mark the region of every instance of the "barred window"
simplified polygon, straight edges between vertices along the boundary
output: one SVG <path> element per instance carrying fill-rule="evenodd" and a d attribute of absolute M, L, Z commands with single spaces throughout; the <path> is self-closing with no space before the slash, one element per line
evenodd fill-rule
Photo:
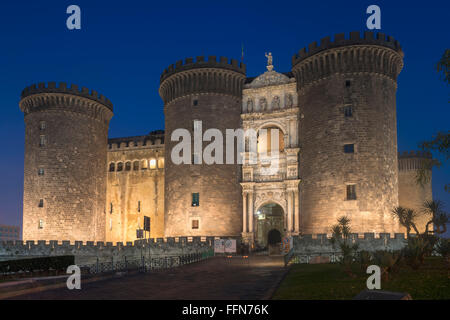
<path fill-rule="evenodd" d="M 344 152 L 347 153 L 354 153 L 354 144 L 345 144 L 344 147 Z"/>
<path fill-rule="evenodd" d="M 352 117 L 353 115 L 353 110 L 352 106 L 345 106 L 344 111 L 345 118 L 346 117 Z"/>
<path fill-rule="evenodd" d="M 354 184 L 349 184 L 351 185 L 347 185 L 347 200 L 356 200 L 356 185 Z"/>
<path fill-rule="evenodd" d="M 40 135 L 40 139 L 39 146 L 42 147 L 46 145 L 46 136 L 44 135 Z"/>
<path fill-rule="evenodd" d="M 199 206 L 199 193 L 192 193 L 192 206 Z"/>

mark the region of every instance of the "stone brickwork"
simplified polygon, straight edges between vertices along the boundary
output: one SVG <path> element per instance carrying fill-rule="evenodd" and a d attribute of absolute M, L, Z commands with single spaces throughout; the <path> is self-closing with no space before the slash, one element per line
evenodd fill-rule
<path fill-rule="evenodd" d="M 381 233 L 375 236 L 375 233 L 366 233 L 362 235 L 354 234 L 351 236 L 352 242 L 358 244 L 358 250 L 363 250 L 373 252 L 379 250 L 394 251 L 402 249 L 406 244 L 405 236 L 404 233 L 396 233 L 392 238 L 390 233 Z M 326 256 L 332 254 L 340 254 L 340 249 L 333 246 L 326 234 L 319 234 L 315 235 L 307 234 L 306 235 L 293 237 L 293 250 L 296 255 L 322 255 Z"/>
<path fill-rule="evenodd" d="M 330 233 L 331 226 L 335 224 L 339 216 L 346 215 L 351 219 L 352 230 L 359 233 L 370 232 L 384 232 L 393 234 L 400 231 L 398 223 L 392 219 L 391 209 L 398 205 L 398 176 L 396 110 L 396 79 L 403 65 L 401 49 L 396 41 L 379 33 L 376 38 L 372 32 L 364 32 L 364 38 L 360 38 L 359 32 L 352 32 L 349 39 L 345 39 L 344 34 L 336 35 L 333 43 L 329 37 L 322 39 L 320 47 L 315 43 L 308 46 L 309 50 L 303 49 L 293 59 L 293 72 L 297 80 L 300 110 L 299 136 L 300 140 L 300 192 L 301 232 L 306 233 Z M 356 199 L 347 198 L 347 185 L 355 185 Z M 345 144 L 354 144 L 354 153 L 344 153 Z M 351 108 L 351 116 L 346 116 L 349 108 Z"/>
<path fill-rule="evenodd" d="M 108 153 L 107 193 L 106 198 L 107 207 L 106 222 L 106 240 L 111 242 L 132 241 L 136 239 L 136 229 L 142 229 L 144 216 L 150 217 L 151 225 L 150 237 L 147 232 L 147 237 L 157 238 L 164 237 L 164 131 L 157 131 L 145 136 L 110 139 Z"/>
<path fill-rule="evenodd" d="M 59 239 L 78 240 L 103 240 L 105 236 L 106 162 L 108 128 L 110 119 L 113 115 L 111 102 L 96 92 L 84 88 L 80 91 L 74 84 L 69 89 L 64 82 L 57 87 L 52 81 L 47 86 L 43 83 L 26 88 L 22 93 L 20 108 L 24 112 L 25 128 L 24 191 L 23 206 L 23 240 L 45 240 Z"/>
<path fill-rule="evenodd" d="M 164 110 L 165 116 L 165 214 L 165 236 L 180 236 L 193 235 L 216 236 L 233 236 L 240 235 L 242 226 L 242 208 L 240 182 L 240 166 L 236 164 L 209 165 L 205 164 L 174 164 L 171 159 L 171 151 L 178 141 L 171 141 L 172 131 L 181 128 L 188 130 L 193 138 L 193 120 L 201 120 L 203 132 L 210 128 L 219 129 L 225 137 L 225 130 L 240 128 L 241 95 L 245 77 L 245 65 L 238 66 L 236 61 L 232 59 L 230 64 L 226 58 L 221 58 L 220 62 L 216 62 L 216 58 L 211 56 L 207 62 L 202 57 L 198 57 L 194 63 L 192 59 L 186 59 L 184 65 L 180 62 L 166 70 L 161 77 L 160 94 L 165 104 Z M 199 193 L 199 206 L 192 206 L 192 193 Z M 202 150 L 210 143 L 203 142 Z M 225 138 L 223 144 L 225 149 Z"/>
<path fill-rule="evenodd" d="M 423 209 L 423 205 L 425 201 L 432 200 L 432 185 L 431 172 L 430 175 L 430 180 L 423 185 L 418 184 L 416 180 L 417 169 L 421 168 L 424 159 L 430 159 L 431 155 L 419 152 L 410 151 L 412 152 L 404 152 L 399 155 L 399 172 L 398 176 L 399 182 L 399 206 L 412 209 L 417 213 L 421 213 Z M 424 232 L 427 222 L 432 218 L 428 215 L 421 215 L 416 218 L 416 225 L 419 232 Z"/>
<path fill-rule="evenodd" d="M 75 264 L 80 265 L 93 264 L 97 262 L 97 258 L 101 262 L 121 261 L 125 259 L 132 260 L 139 260 L 143 254 L 146 256 L 149 254 L 153 257 L 166 256 L 172 256 L 204 252 L 210 250 L 213 246 L 214 242 L 213 238 L 205 238 L 195 237 L 191 238 L 183 237 L 178 238 L 162 238 L 139 240 L 124 243 L 119 242 L 114 245 L 112 242 L 86 242 L 78 241 L 74 242 L 66 241 L 36 241 L 14 241 L 0 242 L 0 261 L 33 257 L 71 255 L 75 256 Z"/>

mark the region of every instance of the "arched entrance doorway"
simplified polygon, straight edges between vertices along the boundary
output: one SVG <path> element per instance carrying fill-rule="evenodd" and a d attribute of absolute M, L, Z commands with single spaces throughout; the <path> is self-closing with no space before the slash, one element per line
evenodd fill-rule
<path fill-rule="evenodd" d="M 276 245 L 280 243 L 281 243 L 282 239 L 281 238 L 281 233 L 277 229 L 273 229 L 268 232 L 268 245 Z"/>
<path fill-rule="evenodd" d="M 262 206 L 256 211 L 255 222 L 255 246 L 258 248 L 268 248 L 269 244 L 274 245 L 281 242 L 282 238 L 284 234 L 284 213 L 283 208 L 279 205 L 275 203 L 269 203 Z"/>

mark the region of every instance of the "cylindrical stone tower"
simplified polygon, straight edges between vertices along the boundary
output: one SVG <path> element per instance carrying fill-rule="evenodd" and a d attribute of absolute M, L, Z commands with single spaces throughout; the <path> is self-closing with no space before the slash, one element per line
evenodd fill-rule
<path fill-rule="evenodd" d="M 399 176 L 399 206 L 406 208 L 413 209 L 415 212 L 420 214 L 422 212 L 425 201 L 430 201 L 433 199 L 432 192 L 432 172 L 431 169 L 428 173 L 430 179 L 422 185 L 418 183 L 416 179 L 417 175 L 417 170 L 424 166 L 424 161 L 431 161 L 432 156 L 430 154 L 418 151 L 418 152 L 410 151 L 412 152 L 404 152 L 398 156 Z M 426 223 L 432 218 L 428 215 L 421 214 L 414 220 L 419 232 L 425 232 Z M 430 226 L 428 230 L 432 230 L 432 226 Z"/>
<path fill-rule="evenodd" d="M 300 111 L 299 137 L 300 141 L 300 176 L 301 180 L 300 221 L 303 233 L 331 233 L 331 228 L 337 221 L 338 217 L 345 215 L 351 219 L 352 231 L 356 233 L 371 232 L 400 232 L 399 225 L 393 219 L 391 213 L 392 208 L 398 205 L 398 184 L 396 102 L 397 77 L 403 66 L 403 55 L 399 42 L 379 32 L 376 37 L 372 32 L 365 32 L 362 39 L 359 32 L 351 32 L 349 40 L 344 34 L 337 34 L 332 42 L 329 36 L 321 40 L 320 47 L 314 42 L 293 57 L 293 72 L 297 81 Z"/>
<path fill-rule="evenodd" d="M 20 101 L 20 109 L 24 112 L 25 128 L 24 190 L 23 203 L 23 240 L 32 240 L 105 241 L 105 219 L 107 138 L 109 122 L 113 115 L 111 102 L 102 95 L 83 87 L 81 91 L 73 84 L 69 89 L 64 82 L 57 87 L 53 81 L 47 85 L 43 83 L 25 88 Z"/>
<path fill-rule="evenodd" d="M 217 62 L 215 56 L 210 56 L 207 62 L 203 57 L 197 57 L 195 63 L 191 57 L 167 68 L 161 76 L 160 94 L 164 102 L 165 122 L 165 236 L 240 236 L 242 221 L 242 201 L 240 181 L 240 167 L 234 160 L 234 164 L 225 164 L 226 129 L 240 129 L 240 115 L 242 88 L 245 80 L 245 65 L 223 57 Z M 172 160 L 172 149 L 180 142 L 170 139 L 175 129 L 186 129 L 190 134 L 192 143 L 190 159 L 202 160 L 202 153 L 194 148 L 194 120 L 200 120 L 203 134 L 209 128 L 219 129 L 223 136 L 223 164 L 190 164 L 175 164 Z M 212 142 L 203 142 L 200 149 L 202 150 Z"/>

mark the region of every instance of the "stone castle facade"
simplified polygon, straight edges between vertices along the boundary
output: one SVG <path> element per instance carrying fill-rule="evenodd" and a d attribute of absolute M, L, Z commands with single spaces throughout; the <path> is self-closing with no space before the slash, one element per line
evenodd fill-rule
<path fill-rule="evenodd" d="M 391 215 L 392 208 L 399 205 L 416 208 L 426 199 L 431 199 L 431 183 L 423 187 L 413 183 L 415 170 L 424 155 L 413 153 L 398 155 L 397 147 L 396 102 L 397 77 L 403 66 L 403 53 L 398 41 L 382 34 L 352 32 L 348 38 L 341 34 L 321 39 L 320 45 L 314 42 L 293 56 L 291 72 L 280 73 L 274 70 L 270 53 L 266 72 L 256 77 L 247 77 L 245 65 L 223 57 L 189 58 L 170 66 L 161 75 L 159 92 L 164 102 L 165 130 L 152 132 L 145 136 L 108 139 L 108 126 L 113 114 L 112 102 L 94 91 L 72 85 L 50 83 L 30 86 L 23 91 L 20 106 L 25 115 L 25 162 L 23 228 L 23 240 L 53 240 L 127 242 L 136 239 L 136 230 L 142 228 L 144 216 L 151 217 L 151 238 L 195 236 L 241 237 L 246 242 L 262 246 L 283 236 L 328 233 L 339 216 L 346 215 L 351 219 L 353 233 L 400 233 L 404 231 Z M 244 159 L 256 159 L 255 163 L 233 164 L 173 164 L 170 154 L 178 142 L 171 139 L 173 130 L 184 128 L 194 136 L 194 123 L 201 120 L 202 132 L 214 127 L 226 136 L 226 129 L 253 129 L 257 132 L 279 131 L 278 150 L 270 150 L 270 135 L 258 134 L 257 151 L 246 147 L 242 154 Z M 192 159 L 202 158 L 201 150 L 192 150 Z M 274 173 L 268 169 L 275 160 L 278 168 Z M 202 151 L 211 142 L 203 142 Z"/>

